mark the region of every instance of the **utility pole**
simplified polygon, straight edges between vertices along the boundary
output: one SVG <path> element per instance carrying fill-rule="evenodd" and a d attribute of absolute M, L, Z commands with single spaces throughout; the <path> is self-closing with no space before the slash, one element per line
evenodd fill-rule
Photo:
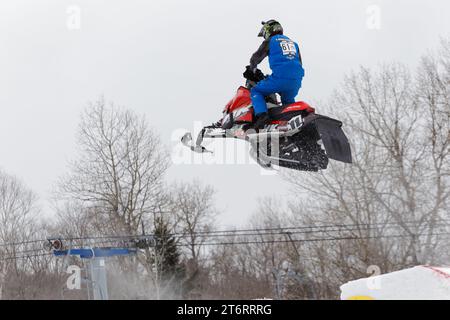
<path fill-rule="evenodd" d="M 105 262 L 105 258 L 92 258 L 89 263 L 90 275 L 93 297 L 94 300 L 107 300 L 109 299 L 108 295 L 107 276 Z"/>

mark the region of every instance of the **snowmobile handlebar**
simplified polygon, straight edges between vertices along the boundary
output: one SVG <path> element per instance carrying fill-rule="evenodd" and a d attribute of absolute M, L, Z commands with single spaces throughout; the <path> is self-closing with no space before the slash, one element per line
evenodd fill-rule
<path fill-rule="evenodd" d="M 261 70 L 257 68 L 255 71 L 251 70 L 250 66 L 247 66 L 245 71 L 243 74 L 244 78 L 248 80 L 248 81 L 252 81 L 256 83 L 266 78 L 266 76 Z"/>

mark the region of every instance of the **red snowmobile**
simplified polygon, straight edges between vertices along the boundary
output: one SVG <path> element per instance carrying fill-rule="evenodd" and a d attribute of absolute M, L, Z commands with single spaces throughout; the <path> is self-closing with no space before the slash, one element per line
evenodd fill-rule
<path fill-rule="evenodd" d="M 184 145 L 190 147 L 192 151 L 202 153 L 211 151 L 202 146 L 203 138 L 235 138 L 247 140 L 251 145 L 250 155 L 263 167 L 269 168 L 273 165 L 304 171 L 317 171 L 321 169 L 326 169 L 330 158 L 331 159 L 347 163 L 352 163 L 351 149 L 347 138 L 342 130 L 342 122 L 322 115 L 316 114 L 315 109 L 302 100 L 289 105 L 281 105 L 276 94 L 266 97 L 266 101 L 271 121 L 262 129 L 255 131 L 252 126 L 255 119 L 249 90 L 259 81 L 263 80 L 266 76 L 258 69 L 253 77 L 247 78 L 245 86 L 239 87 L 235 95 L 225 107 L 223 113 L 223 118 L 218 122 L 203 128 L 197 137 L 196 144 L 192 144 L 192 137 L 190 133 L 186 133 L 181 140 Z"/>

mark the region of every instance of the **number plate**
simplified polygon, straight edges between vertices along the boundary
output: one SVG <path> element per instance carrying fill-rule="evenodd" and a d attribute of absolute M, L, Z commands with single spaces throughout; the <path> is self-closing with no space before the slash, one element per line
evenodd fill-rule
<path fill-rule="evenodd" d="M 280 46 L 282 50 L 283 55 L 294 56 L 297 54 L 296 46 L 295 46 L 294 42 L 286 40 L 280 42 Z"/>
<path fill-rule="evenodd" d="M 301 128 L 303 124 L 302 118 L 301 116 L 297 116 L 295 117 L 289 121 L 290 129 L 292 130 L 299 129 Z"/>

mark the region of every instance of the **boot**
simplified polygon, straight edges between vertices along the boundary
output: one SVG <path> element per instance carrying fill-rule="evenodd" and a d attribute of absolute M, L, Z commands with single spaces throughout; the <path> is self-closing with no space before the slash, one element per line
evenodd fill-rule
<path fill-rule="evenodd" d="M 253 129 L 258 130 L 263 129 L 265 125 L 269 122 L 269 117 L 267 113 L 265 112 L 257 115 L 256 114 L 256 119 L 252 127 Z"/>

